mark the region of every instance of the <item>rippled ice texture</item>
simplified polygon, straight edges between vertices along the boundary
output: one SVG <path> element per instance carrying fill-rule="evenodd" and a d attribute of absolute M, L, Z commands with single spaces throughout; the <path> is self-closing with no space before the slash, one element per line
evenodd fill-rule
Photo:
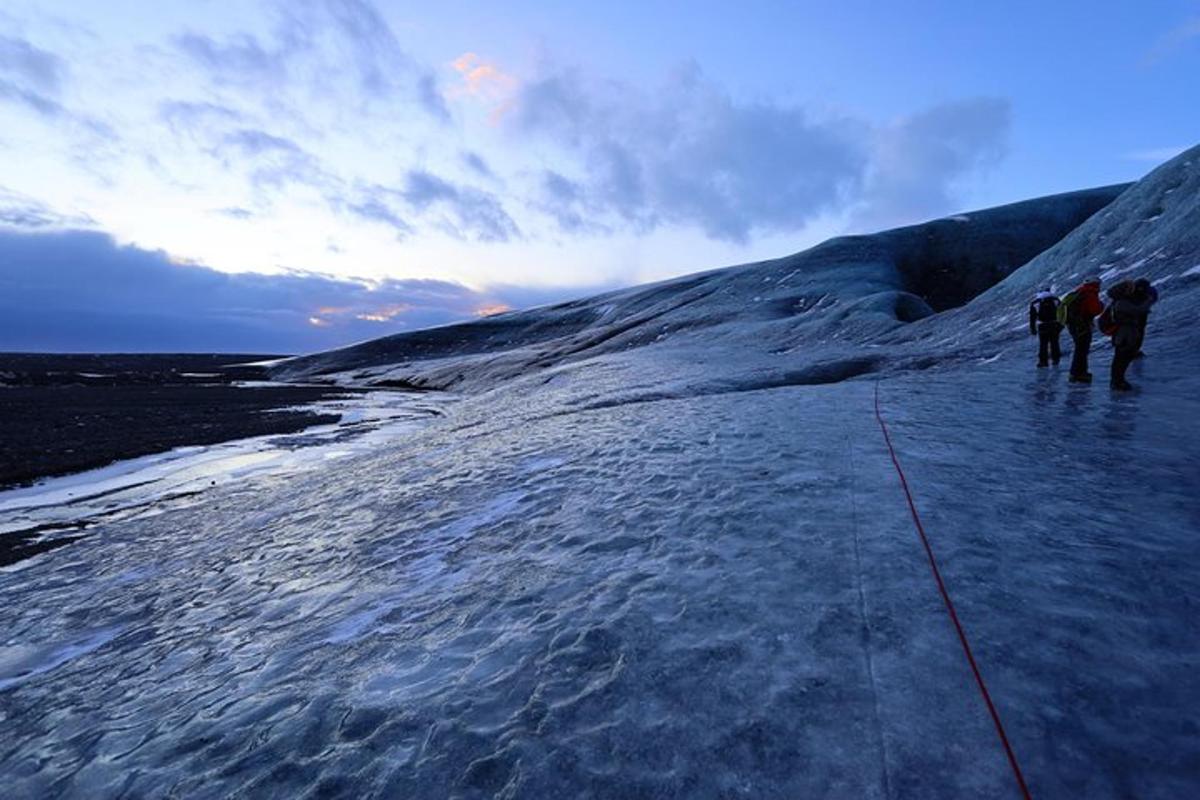
<path fill-rule="evenodd" d="M 453 417 L 371 456 L 340 462 L 337 475 L 305 474 L 221 489 L 207 505 L 119 525 L 0 576 L 4 644 L 0 651 L 0 760 L 9 796 L 251 796 L 526 797 L 926 797 L 1013 796 L 1011 776 L 936 593 L 872 413 L 872 381 L 792 387 L 563 413 L 561 404 L 500 395 L 464 402 Z M 1051 797 L 1182 797 L 1197 787 L 1199 739 L 1191 711 L 1200 706 L 1197 654 L 1195 536 L 1200 526 L 1193 461 L 1171 441 L 1198 412 L 1196 380 L 1144 371 L 1162 390 L 1117 400 L 1011 360 L 963 371 L 883 381 L 882 401 L 950 584 L 1036 795 Z M 611 365 L 586 375 L 588 389 L 627 378 Z M 1081 432 L 1057 450 L 1043 446 L 1065 424 Z"/>

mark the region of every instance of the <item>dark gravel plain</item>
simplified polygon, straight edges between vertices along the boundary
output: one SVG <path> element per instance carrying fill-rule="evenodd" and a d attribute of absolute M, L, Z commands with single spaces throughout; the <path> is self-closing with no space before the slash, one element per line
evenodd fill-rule
<path fill-rule="evenodd" d="M 209 444 L 258 435 L 292 433 L 314 425 L 338 421 L 338 415 L 280 409 L 346 394 L 345 388 L 315 385 L 236 386 L 233 382 L 266 378 L 264 369 L 239 365 L 272 356 L 232 354 L 0 354 L 0 488 L 27 484 L 37 479 L 99 467 L 118 460 L 167 451 L 177 446 Z"/>

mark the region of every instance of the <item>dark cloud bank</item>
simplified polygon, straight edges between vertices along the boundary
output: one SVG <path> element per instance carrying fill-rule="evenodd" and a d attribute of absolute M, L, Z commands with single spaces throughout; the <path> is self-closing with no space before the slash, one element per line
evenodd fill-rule
<path fill-rule="evenodd" d="M 542 291 L 503 286 L 484 295 L 460 284 L 437 280 L 389 280 L 375 286 L 312 273 L 292 273 L 281 275 L 229 274 L 203 267 L 175 264 L 163 253 L 116 245 L 110 236 L 93 231 L 24 231 L 0 227 L 0 351 L 139 352 L 247 352 L 294 353 L 324 349 L 368 338 L 475 317 L 481 309 L 500 306 L 527 307 L 590 291 Z"/>

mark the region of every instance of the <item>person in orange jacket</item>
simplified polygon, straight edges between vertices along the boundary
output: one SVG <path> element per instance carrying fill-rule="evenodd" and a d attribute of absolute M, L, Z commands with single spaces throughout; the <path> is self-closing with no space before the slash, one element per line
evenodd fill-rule
<path fill-rule="evenodd" d="M 1073 350 L 1069 380 L 1073 383 L 1091 383 L 1093 377 L 1089 371 L 1088 359 L 1092 338 L 1094 319 L 1103 312 L 1104 306 L 1100 298 L 1101 281 L 1097 276 L 1088 279 L 1075 290 L 1074 297 L 1067 301 L 1066 324 L 1073 341 Z"/>

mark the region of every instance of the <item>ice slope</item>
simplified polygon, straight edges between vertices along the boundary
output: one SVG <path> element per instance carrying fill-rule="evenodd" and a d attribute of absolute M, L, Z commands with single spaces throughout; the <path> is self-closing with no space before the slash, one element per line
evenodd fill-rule
<path fill-rule="evenodd" d="M 1161 301 L 1154 309 L 1154 325 L 1174 334 L 1167 341 L 1180 346 L 1182 357 L 1195 350 L 1196 338 L 1190 334 L 1195 320 L 1196 291 L 1200 278 L 1194 268 L 1200 261 L 1200 146 L 1183 153 L 1125 191 L 1116 200 L 1014 274 L 978 296 L 966 306 L 881 338 L 880 342 L 912 341 L 944 348 L 1010 347 L 1024 339 L 1026 331 L 1021 305 L 1042 286 L 1063 293 L 1092 276 L 1100 277 L 1106 286 L 1122 280 L 1147 276 L 1161 293 Z M 969 330 L 969 338 L 959 335 Z"/>
<path fill-rule="evenodd" d="M 790 257 L 699 274 L 530 311 L 508 313 L 473 322 L 392 336 L 279 364 L 274 374 L 285 379 L 335 374 L 352 382 L 410 384 L 440 388 L 479 389 L 564 364 L 650 346 L 656 351 L 698 348 L 702 354 L 717 346 L 737 347 L 740 365 L 723 364 L 718 372 L 727 376 L 742 365 L 752 372 L 773 369 L 774 355 L 831 341 L 861 342 L 884 331 L 966 302 L 1054 243 L 1115 198 L 1127 187 L 1115 186 L 1038 199 L 872 235 L 839 238 Z M 695 358 L 686 356 L 671 359 L 680 369 Z"/>
<path fill-rule="evenodd" d="M 873 413 L 876 390 L 944 574 L 1035 797 L 1180 798 L 1200 791 L 1200 629 L 1194 624 L 1200 581 L 1194 562 L 1200 517 L 1196 460 L 1200 389 L 1193 309 L 1200 280 L 1196 233 L 1198 152 L 1193 150 L 1128 189 L 1100 214 L 963 307 L 905 323 L 893 312 L 904 285 L 893 262 L 859 264 L 837 243 L 828 259 L 795 256 L 793 277 L 771 262 L 538 312 L 514 327 L 464 327 L 429 335 L 427 352 L 397 356 L 394 343 L 293 363 L 288 369 L 341 369 L 344 379 L 449 381 L 469 390 L 429 426 L 325 472 L 220 486 L 203 505 L 105 526 L 73 545 L 0 573 L 0 771 L 9 797 L 188 796 L 943 798 L 1019 796 L 932 579 Z M 1164 291 L 1130 395 L 1066 384 L 1061 371 L 1033 369 L 1031 338 L 1019 330 L 1029 287 L 1126 255 L 1130 275 L 1149 269 Z M 606 338 L 582 320 L 609 306 L 629 324 Z M 762 306 L 785 298 L 817 307 L 809 316 Z M 511 349 L 488 355 L 486 336 L 510 336 Z M 1141 223 L 1158 198 L 1163 214 Z"/>

